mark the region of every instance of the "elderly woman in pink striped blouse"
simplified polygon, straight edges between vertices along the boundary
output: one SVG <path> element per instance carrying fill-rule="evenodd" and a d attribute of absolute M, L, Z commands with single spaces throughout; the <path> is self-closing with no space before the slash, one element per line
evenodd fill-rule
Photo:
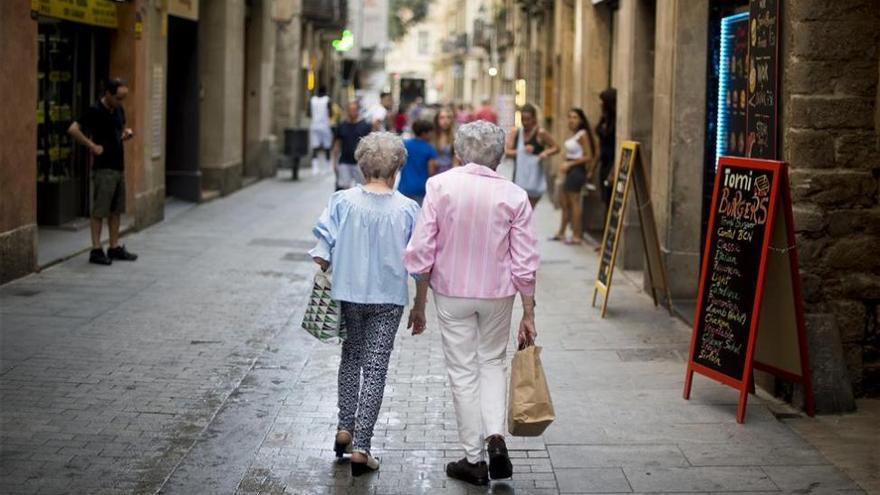
<path fill-rule="evenodd" d="M 504 130 L 483 120 L 460 126 L 456 134 L 456 154 L 464 165 L 428 180 L 422 211 L 405 254 L 404 262 L 408 272 L 430 282 L 434 295 L 461 441 L 467 457 L 446 466 L 447 476 L 479 485 L 488 484 L 489 479 L 511 478 L 512 469 L 503 435 L 507 401 L 506 350 L 510 335 L 512 310 L 516 293 L 521 295 L 523 310 L 518 336 L 520 346 L 532 344 L 536 335 L 534 319 L 536 273 L 539 263 L 537 243 L 532 224 L 532 209 L 525 191 L 495 171 L 504 153 Z M 414 311 L 424 310 L 424 289 L 417 298 Z"/>

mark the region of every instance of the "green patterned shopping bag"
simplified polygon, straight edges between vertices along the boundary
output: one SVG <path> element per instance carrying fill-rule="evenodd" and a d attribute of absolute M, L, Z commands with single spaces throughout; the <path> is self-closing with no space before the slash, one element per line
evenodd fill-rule
<path fill-rule="evenodd" d="M 341 304 L 331 298 L 331 290 L 330 271 L 324 272 L 319 267 L 314 277 L 314 282 L 309 301 L 302 322 L 302 328 L 319 340 L 330 343 L 340 343 L 346 339 L 347 333 L 341 311 Z"/>

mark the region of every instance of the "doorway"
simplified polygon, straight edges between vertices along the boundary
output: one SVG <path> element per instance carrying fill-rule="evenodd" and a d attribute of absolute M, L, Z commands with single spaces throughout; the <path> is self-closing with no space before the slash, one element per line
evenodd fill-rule
<path fill-rule="evenodd" d="M 199 159 L 199 86 L 197 44 L 198 32 L 198 23 L 193 21 L 168 15 L 168 25 L 166 99 L 166 122 L 165 155 L 166 195 L 192 202 L 201 201 L 201 175 Z"/>

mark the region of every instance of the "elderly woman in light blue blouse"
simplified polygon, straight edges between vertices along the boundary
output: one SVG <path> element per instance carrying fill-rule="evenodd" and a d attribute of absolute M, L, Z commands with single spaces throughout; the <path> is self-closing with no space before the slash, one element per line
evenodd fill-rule
<path fill-rule="evenodd" d="M 356 476 L 378 469 L 379 463 L 370 453 L 371 439 L 382 401 L 388 365 L 395 338 L 408 298 L 407 273 L 403 263 L 404 253 L 419 214 L 418 204 L 394 190 L 394 177 L 406 159 L 406 151 L 400 138 L 388 132 L 375 132 L 362 138 L 356 149 L 355 157 L 367 182 L 354 188 L 338 192 L 333 195 L 313 231 L 319 242 L 309 253 L 324 271 L 332 266 L 331 289 L 333 299 L 341 302 L 341 310 L 347 326 L 348 336 L 342 346 L 342 354 L 338 377 L 338 394 L 339 422 L 334 448 L 338 457 L 350 449 L 352 474 Z M 421 333 L 425 327 L 424 304 L 428 283 L 418 283 L 417 303 L 410 314 L 409 325 L 415 334 Z"/>

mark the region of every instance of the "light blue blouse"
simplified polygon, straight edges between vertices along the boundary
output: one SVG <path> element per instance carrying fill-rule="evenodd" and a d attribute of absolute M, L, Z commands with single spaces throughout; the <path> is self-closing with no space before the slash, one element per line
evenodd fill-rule
<path fill-rule="evenodd" d="M 331 294 L 334 300 L 365 304 L 393 304 L 406 306 L 408 298 L 407 273 L 403 263 L 404 253 L 419 215 L 419 205 L 398 192 L 379 193 L 371 192 L 359 186 L 334 193 L 312 232 L 319 241 L 309 254 L 329 261 L 332 267 Z"/>

